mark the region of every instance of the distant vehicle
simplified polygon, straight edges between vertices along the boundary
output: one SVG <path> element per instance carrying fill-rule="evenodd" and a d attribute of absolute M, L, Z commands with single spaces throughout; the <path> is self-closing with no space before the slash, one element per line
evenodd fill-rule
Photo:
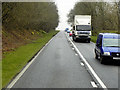
<path fill-rule="evenodd" d="M 67 30 L 67 33 L 70 33 L 70 30 Z"/>
<path fill-rule="evenodd" d="M 74 19 L 73 30 L 73 35 L 72 36 L 74 41 L 77 41 L 79 39 L 87 41 L 89 43 L 90 43 L 91 37 L 91 16 L 89 15 L 75 15 Z"/>
<path fill-rule="evenodd" d="M 69 35 L 71 38 L 72 34 L 72 31 L 70 31 Z"/>
<path fill-rule="evenodd" d="M 65 31 L 66 32 L 70 29 L 68 28 L 66 28 Z"/>
<path fill-rule="evenodd" d="M 95 50 L 95 57 L 97 60 L 99 56 L 100 57 L 100 61 L 102 65 L 103 64 L 107 62 L 107 61 L 114 60 L 120 60 L 120 34 L 110 33 L 100 33 L 98 36 L 96 43 Z"/>

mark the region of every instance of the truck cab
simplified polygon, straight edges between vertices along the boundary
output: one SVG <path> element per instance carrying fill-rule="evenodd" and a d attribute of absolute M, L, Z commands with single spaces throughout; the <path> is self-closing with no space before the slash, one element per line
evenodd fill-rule
<path fill-rule="evenodd" d="M 111 60 L 120 60 L 120 34 L 110 33 L 100 33 L 97 38 L 95 49 L 94 52 L 95 50 L 95 57 L 97 60 L 99 56 L 100 59 L 101 64 L 103 64 L 110 61 Z"/>

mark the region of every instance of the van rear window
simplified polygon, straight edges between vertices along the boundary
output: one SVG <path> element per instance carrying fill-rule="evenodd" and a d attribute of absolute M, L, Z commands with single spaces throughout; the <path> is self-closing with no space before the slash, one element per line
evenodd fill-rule
<path fill-rule="evenodd" d="M 120 47 L 120 39 L 116 39 L 106 38 L 103 40 L 103 46 L 106 47 Z"/>

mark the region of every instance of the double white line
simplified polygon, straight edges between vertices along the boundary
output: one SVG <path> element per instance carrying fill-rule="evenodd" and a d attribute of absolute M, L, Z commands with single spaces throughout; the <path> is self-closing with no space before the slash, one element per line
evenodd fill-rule
<path fill-rule="evenodd" d="M 67 36 L 68 39 L 72 45 L 75 49 L 75 50 L 83 61 L 87 67 L 89 69 L 90 73 L 94 79 L 97 79 L 94 81 L 97 81 L 101 87 L 101 88 L 106 89 L 107 89 L 107 88 L 100 78 L 98 76 L 96 73 L 87 61 L 83 56 L 75 45 L 69 37 Z"/>

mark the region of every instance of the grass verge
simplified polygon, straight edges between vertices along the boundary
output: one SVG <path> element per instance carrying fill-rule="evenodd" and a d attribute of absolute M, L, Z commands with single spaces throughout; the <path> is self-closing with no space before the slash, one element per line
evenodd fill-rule
<path fill-rule="evenodd" d="M 91 36 L 91 41 L 95 43 L 96 43 L 97 37 L 98 36 Z"/>
<path fill-rule="evenodd" d="M 5 87 L 17 73 L 21 72 L 20 71 L 27 63 L 36 53 L 37 52 L 53 37 L 53 35 L 54 35 L 59 31 L 52 31 L 47 34 L 44 34 L 42 38 L 41 36 L 38 40 L 34 41 L 33 42 L 26 45 L 22 46 L 18 48 L 14 51 L 12 51 L 3 55 L 4 57 L 2 60 L 2 87 Z"/>

